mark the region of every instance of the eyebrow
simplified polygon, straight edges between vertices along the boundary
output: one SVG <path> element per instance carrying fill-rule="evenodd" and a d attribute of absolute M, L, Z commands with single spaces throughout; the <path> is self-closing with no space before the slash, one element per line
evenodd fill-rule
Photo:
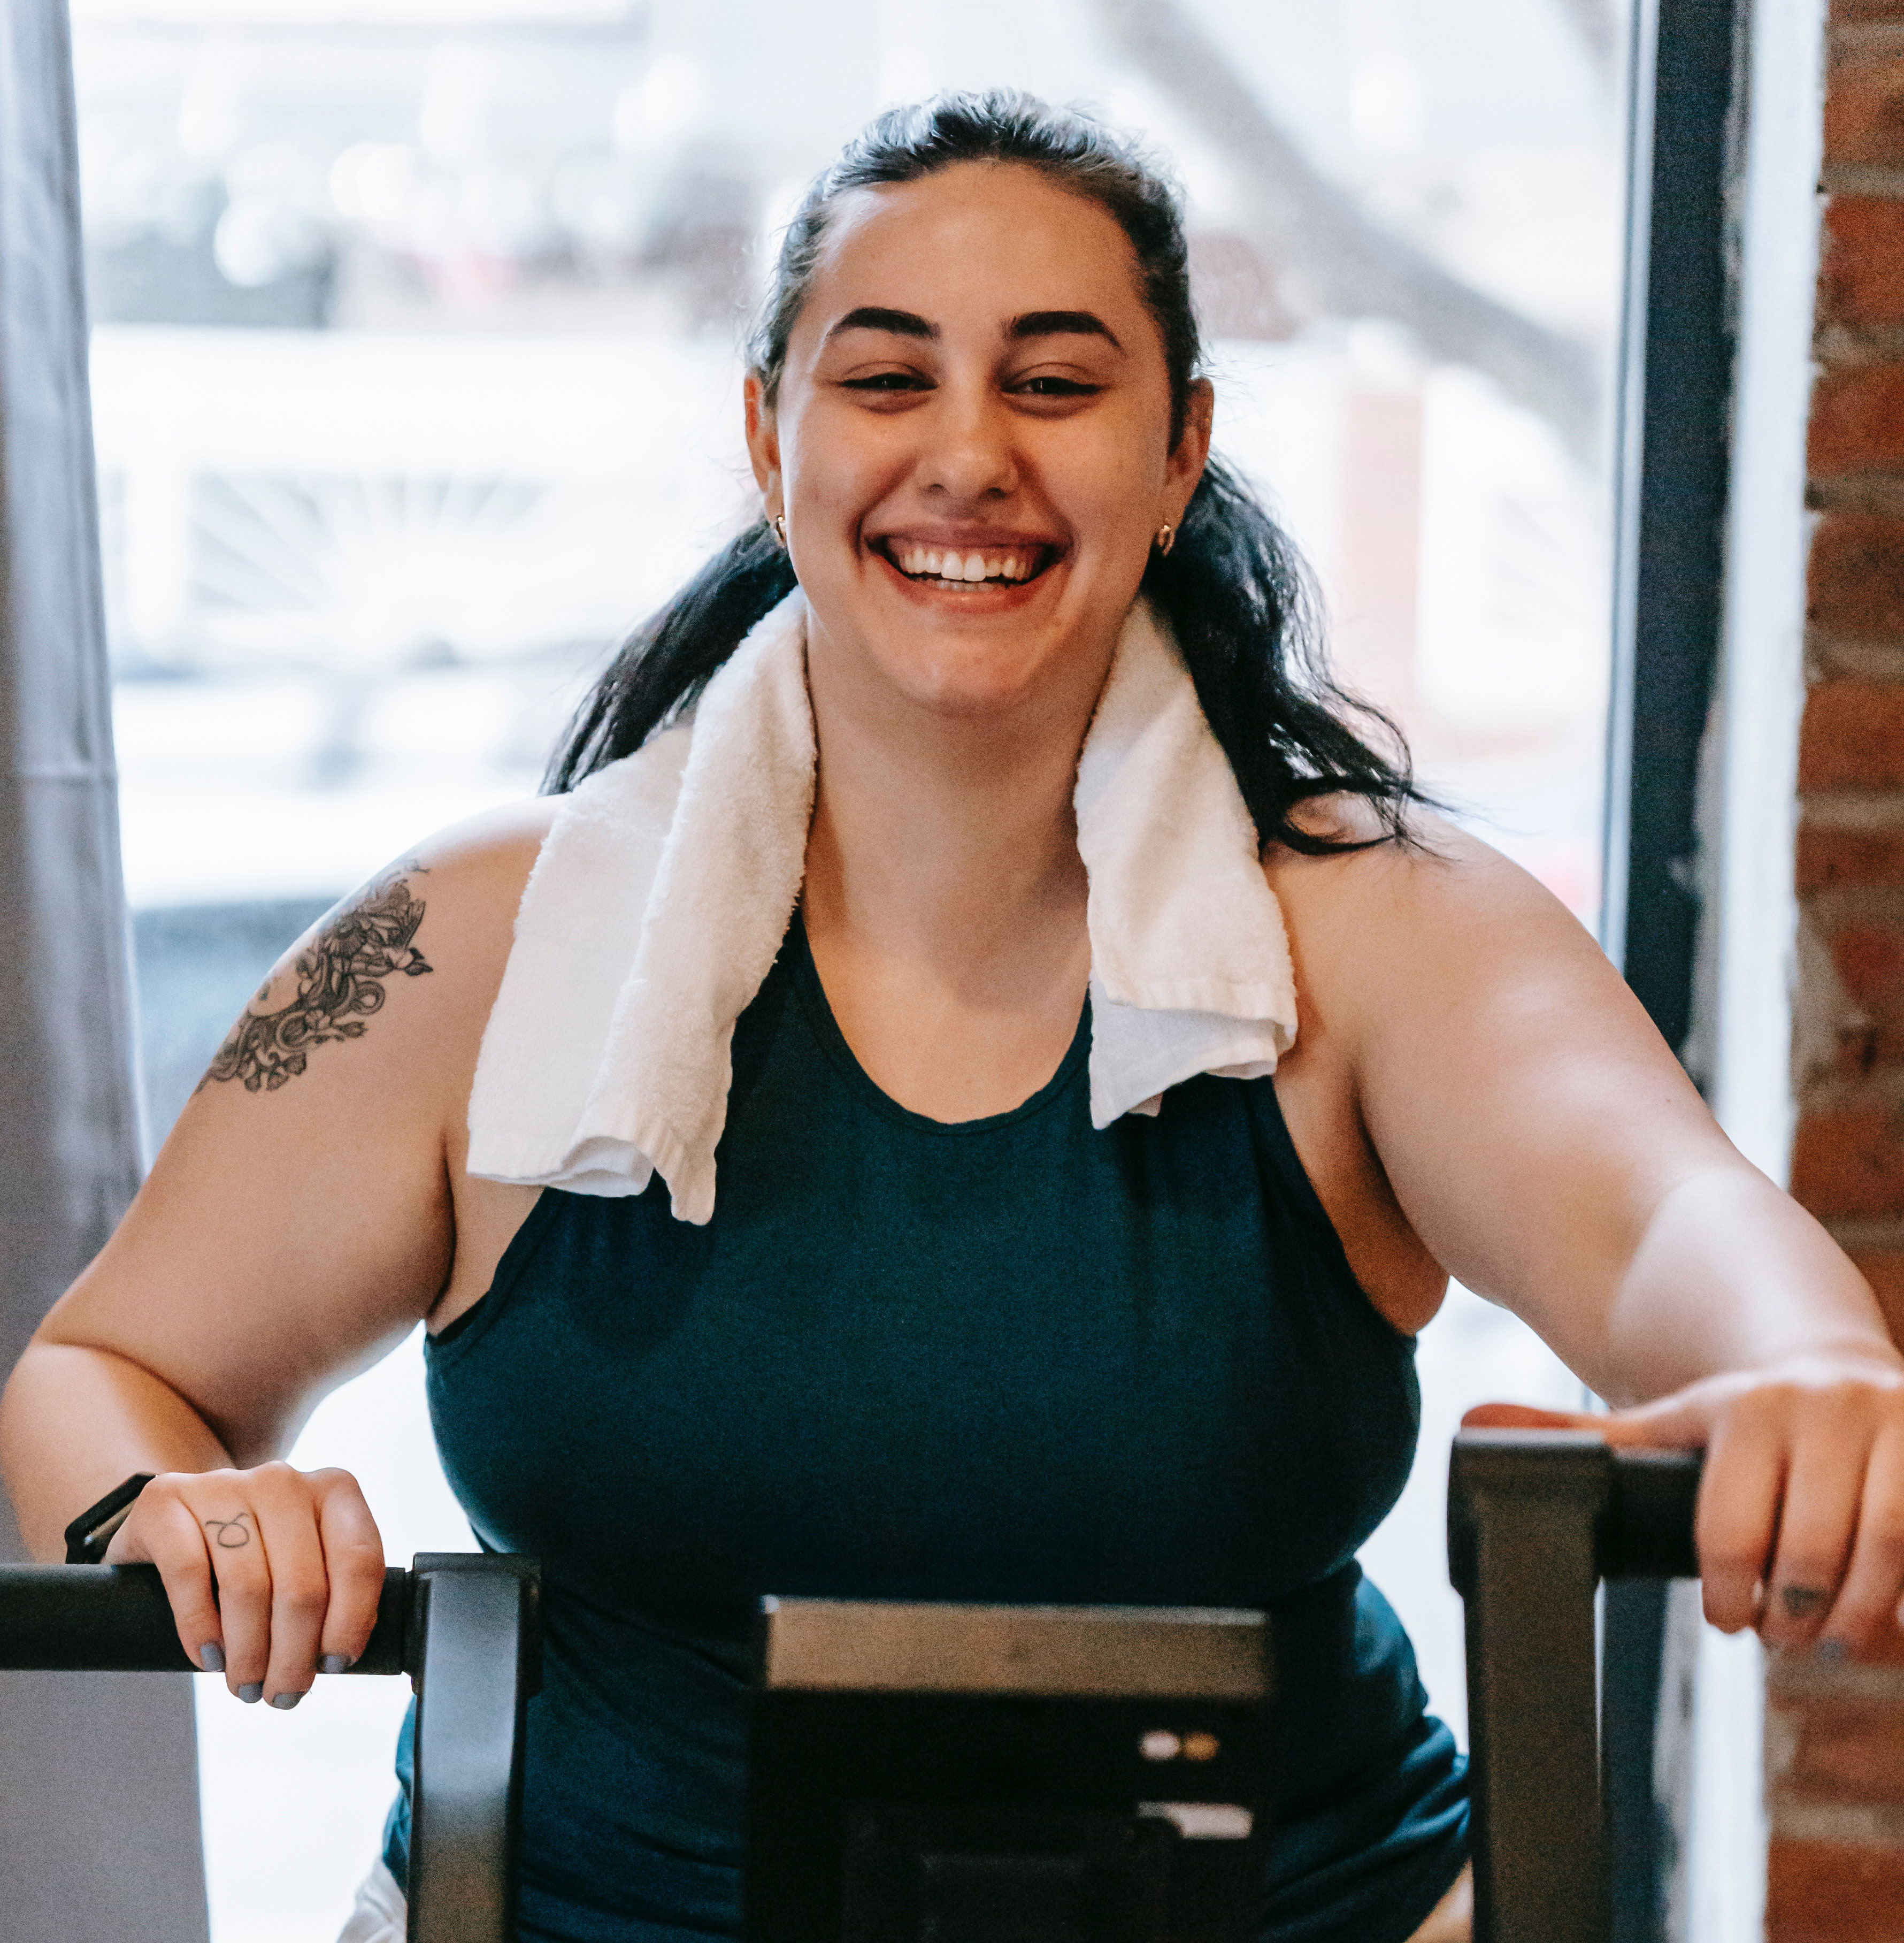
<path fill-rule="evenodd" d="M 1102 337 L 1120 351 L 1123 347 L 1103 321 L 1091 312 L 1072 310 L 1047 310 L 1024 314 L 1012 320 L 1007 327 L 1006 336 L 1010 340 L 1018 341 L 1057 335 L 1083 335 Z"/>
<path fill-rule="evenodd" d="M 831 327 L 826 335 L 829 339 L 851 330 L 867 330 L 935 341 L 941 336 L 939 327 L 917 314 L 880 306 L 863 306 L 850 311 Z"/>

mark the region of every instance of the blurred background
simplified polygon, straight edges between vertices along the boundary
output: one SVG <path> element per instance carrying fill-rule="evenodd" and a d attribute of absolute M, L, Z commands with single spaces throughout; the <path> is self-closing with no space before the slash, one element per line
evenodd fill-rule
<path fill-rule="evenodd" d="M 1318 571 L 1341 671 L 1405 726 L 1428 784 L 1591 922 L 1598 895 L 1609 588 L 1605 387 L 1620 297 L 1620 0 L 73 0 L 99 470 L 128 892 L 133 906 L 151 1137 L 157 1145 L 234 1016 L 280 950 L 323 909 L 425 832 L 535 788 L 550 743 L 615 642 L 753 510 L 741 445 L 737 346 L 777 235 L 808 178 L 874 112 L 941 87 L 1018 84 L 1145 134 L 1185 184 L 1223 451 L 1265 488 Z M 376 1846 L 401 1696 L 385 1682 L 332 1682 L 293 1717 L 239 1708 L 200 1684 L 207 1852 L 216 1943 L 330 1943 Z M 1485 1395 L 1571 1401 L 1578 1388 L 1518 1323 L 1459 1291 L 1423 1340 L 1424 1459 L 1365 1561 L 1410 1622 L 1436 1705 L 1462 1723 L 1458 1604 L 1446 1586 L 1440 1475 L 1458 1411 Z M 470 1542 L 431 1453 L 415 1342 L 320 1407 L 296 1455 L 360 1473 L 395 1557 Z"/>

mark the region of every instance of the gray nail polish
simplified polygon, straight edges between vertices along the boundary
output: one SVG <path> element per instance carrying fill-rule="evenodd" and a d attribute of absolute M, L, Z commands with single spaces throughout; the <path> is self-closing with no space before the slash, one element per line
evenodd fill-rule
<path fill-rule="evenodd" d="M 225 1671 L 225 1659 L 222 1647 L 216 1643 L 207 1642 L 199 1648 L 198 1657 L 201 1666 L 207 1672 L 219 1673 Z"/>
<path fill-rule="evenodd" d="M 288 1711 L 296 1707 L 304 1696 L 302 1693 L 294 1692 L 279 1693 L 273 1696 L 271 1704 L 273 1708 L 282 1711 Z"/>
<path fill-rule="evenodd" d="M 320 1673 L 328 1674 L 342 1674 L 354 1663 L 351 1657 L 340 1653 L 331 1653 L 323 1656 L 317 1662 L 317 1669 Z"/>
<path fill-rule="evenodd" d="M 238 1691 L 238 1697 L 246 1704 L 256 1703 L 262 1699 L 263 1689 L 262 1681 L 246 1684 L 240 1687 Z"/>
<path fill-rule="evenodd" d="M 1819 1659 L 1829 1662 L 1841 1662 L 1847 1657 L 1848 1651 L 1847 1643 L 1841 1639 L 1835 1638 L 1820 1640 L 1814 1647 L 1814 1656 Z"/>

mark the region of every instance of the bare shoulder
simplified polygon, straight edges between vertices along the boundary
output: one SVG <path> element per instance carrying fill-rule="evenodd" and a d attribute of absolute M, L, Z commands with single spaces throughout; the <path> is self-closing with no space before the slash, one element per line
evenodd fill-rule
<path fill-rule="evenodd" d="M 1524 1102 L 1614 1092 L 1630 1115 L 1641 1097 L 1666 1100 L 1669 1115 L 1679 1115 L 1691 1096 L 1683 1074 L 1636 999 L 1587 929 L 1538 879 L 1489 846 L 1440 818 L 1415 818 L 1409 838 L 1346 854 L 1311 857 L 1283 849 L 1265 853 L 1265 871 L 1283 908 L 1297 982 L 1299 1054 L 1305 1037 L 1329 1053 L 1325 1064 L 1351 1095 L 1391 1174 L 1416 1141 L 1408 1128 L 1437 1120 L 1451 1097 L 1500 1128 L 1516 1123 Z M 1326 803 L 1316 814 L 1330 835 L 1379 834 L 1366 806 Z"/>
<path fill-rule="evenodd" d="M 533 799 L 469 819 L 417 843 L 325 914 L 285 952 L 215 1054 L 198 1094 L 275 1094 L 294 1085 L 308 1091 L 314 1075 L 347 1078 L 339 1051 L 376 1036 L 379 1066 L 441 1079 L 452 1094 L 457 1074 L 470 1064 L 506 962 L 523 890 L 556 812 L 559 800 Z M 400 1088 L 419 1107 L 438 1087 Z"/>
<path fill-rule="evenodd" d="M 1283 908 L 1296 979 L 1299 1054 L 1305 1039 L 1369 1114 L 1381 1094 L 1418 1072 L 1424 1047 L 1463 1048 L 1464 1072 L 1485 1061 L 1577 1051 L 1636 1059 L 1645 1070 L 1673 1064 L 1637 1001 L 1586 927 L 1532 875 L 1480 840 L 1436 816 L 1412 818 L 1408 837 L 1349 852 L 1313 857 L 1274 846 L 1265 855 L 1265 873 Z M 1331 836 L 1380 836 L 1380 827 L 1366 805 L 1327 801 L 1316 806 L 1314 827 Z"/>
<path fill-rule="evenodd" d="M 433 936 L 449 937 L 472 950 L 507 950 L 523 892 L 563 799 L 541 797 L 509 804 L 449 827 L 413 846 L 365 886 L 343 900 L 313 929 L 315 935 L 376 901 L 394 880 L 411 886 L 409 895 L 428 904 Z"/>
<path fill-rule="evenodd" d="M 1489 845 L 1439 815 L 1412 814 L 1405 838 L 1388 840 L 1369 806 L 1354 798 L 1324 798 L 1305 809 L 1304 826 L 1329 840 L 1368 843 L 1371 847 L 1316 856 L 1274 843 L 1265 850 L 1265 874 L 1283 907 L 1293 951 L 1309 965 L 1312 990 L 1329 990 L 1341 1004 L 1363 999 L 1380 1008 L 1403 1001 L 1429 1000 L 1443 980 L 1468 984 L 1481 962 L 1499 971 L 1538 959 L 1619 983 L 1590 934 L 1556 897 L 1528 872 Z"/>

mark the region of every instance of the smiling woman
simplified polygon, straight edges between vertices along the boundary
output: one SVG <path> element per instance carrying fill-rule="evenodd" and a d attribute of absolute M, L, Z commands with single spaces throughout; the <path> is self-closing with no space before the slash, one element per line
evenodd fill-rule
<path fill-rule="evenodd" d="M 36 1547 L 128 1472 L 151 1473 L 108 1555 L 158 1563 L 185 1647 L 243 1699 L 286 1708 L 362 1648 L 374 1616 L 382 1548 L 354 1480 L 276 1461 L 312 1400 L 425 1317 L 432 1417 L 448 1475 L 484 1542 L 544 1561 L 546 1681 L 529 1717 L 520 1934 L 533 1943 L 670 1943 L 738 1932 L 752 1626 L 762 1596 L 1268 1607 L 1279 1649 L 1280 1786 L 1264 1853 L 1264 1934 L 1279 1943 L 1392 1943 L 1464 1933 L 1464 1777 L 1396 1617 L 1354 1562 L 1406 1478 L 1419 1420 L 1413 1343 L 1454 1274 L 1526 1318 L 1620 1413 L 1595 1421 L 1614 1438 L 1709 1447 L 1699 1530 L 1709 1615 L 1788 1648 L 1860 1650 L 1904 1590 L 1904 1372 L 1866 1286 L 1820 1230 L 1735 1154 L 1593 941 L 1531 879 L 1433 818 L 1314 656 L 1299 570 L 1275 524 L 1217 464 L 1173 195 L 1136 152 L 1092 121 L 1002 94 L 943 99 L 882 118 L 820 180 L 788 232 L 746 390 L 761 516 L 627 645 L 578 721 L 543 800 L 430 841 L 281 964 L 232 1039 L 284 1048 L 342 940 L 382 935 L 375 1002 L 332 1005 L 264 1084 L 200 1089 L 118 1233 L 43 1325 L 0 1414 L 9 1481 Z M 407 1795 L 348 1934 L 357 1943 L 402 1933 Z"/>

